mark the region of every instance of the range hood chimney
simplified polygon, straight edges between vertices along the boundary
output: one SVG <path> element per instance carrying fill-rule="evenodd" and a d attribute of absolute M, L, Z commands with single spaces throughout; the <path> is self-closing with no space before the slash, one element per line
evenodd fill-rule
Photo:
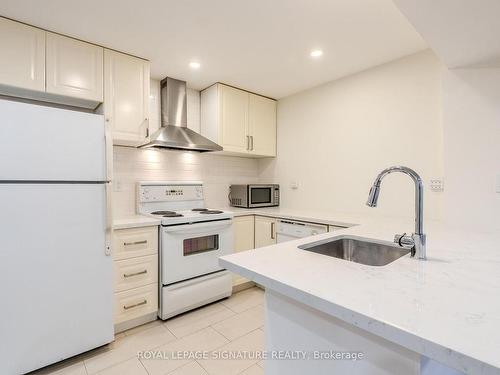
<path fill-rule="evenodd" d="M 192 130 L 187 127 L 187 97 L 186 82 L 168 77 L 161 81 L 161 125 L 160 129 L 150 136 L 150 141 L 139 147 L 144 148 L 152 147 L 174 149 L 189 150 L 201 152 L 216 151 L 221 151 L 222 147 Z"/>

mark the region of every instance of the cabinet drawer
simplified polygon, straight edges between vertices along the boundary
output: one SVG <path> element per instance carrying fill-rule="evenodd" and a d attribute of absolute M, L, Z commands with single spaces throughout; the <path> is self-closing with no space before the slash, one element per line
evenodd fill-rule
<path fill-rule="evenodd" d="M 133 289 L 123 292 L 115 293 L 114 300 L 114 323 L 117 324 L 149 314 L 158 310 L 158 284 L 152 284 L 147 286 Z"/>
<path fill-rule="evenodd" d="M 114 230 L 113 257 L 115 260 L 119 260 L 142 256 L 148 255 L 157 254 L 158 250 L 158 229 L 155 225 L 154 227 L 146 227 Z"/>
<path fill-rule="evenodd" d="M 152 255 L 150 256 L 140 257 L 116 261 L 114 263 L 114 291 L 119 292 L 158 282 L 158 261 L 157 255 Z"/>

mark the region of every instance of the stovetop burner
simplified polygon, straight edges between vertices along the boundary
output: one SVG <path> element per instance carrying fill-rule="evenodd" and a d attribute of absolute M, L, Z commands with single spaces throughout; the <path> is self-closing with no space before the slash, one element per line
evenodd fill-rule
<path fill-rule="evenodd" d="M 163 217 L 168 217 L 166 218 L 175 217 L 183 217 L 184 215 L 179 213 L 174 212 L 167 214 L 161 216 Z"/>
<path fill-rule="evenodd" d="M 223 213 L 223 211 L 217 210 L 203 210 L 205 211 L 200 211 L 200 214 L 219 214 Z"/>
<path fill-rule="evenodd" d="M 197 212 L 201 212 L 208 211 L 208 209 L 206 208 L 195 208 L 190 211 Z"/>
<path fill-rule="evenodd" d="M 154 215 L 159 215 L 163 217 L 182 217 L 183 215 L 179 213 L 172 211 L 155 211 L 150 213 Z"/>

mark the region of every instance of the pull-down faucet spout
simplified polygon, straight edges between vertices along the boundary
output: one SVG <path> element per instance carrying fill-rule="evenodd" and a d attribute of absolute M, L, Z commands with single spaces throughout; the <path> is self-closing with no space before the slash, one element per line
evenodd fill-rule
<path fill-rule="evenodd" d="M 415 231 L 411 237 L 409 237 L 398 235 L 395 236 L 395 243 L 410 245 L 415 248 L 415 254 L 418 259 L 426 259 L 426 237 L 423 231 L 423 185 L 420 176 L 413 170 L 407 167 L 401 166 L 393 166 L 382 171 L 376 178 L 370 190 L 368 199 L 366 204 L 370 207 L 376 207 L 380 191 L 382 179 L 389 174 L 396 172 L 401 172 L 411 177 L 415 185 Z"/>

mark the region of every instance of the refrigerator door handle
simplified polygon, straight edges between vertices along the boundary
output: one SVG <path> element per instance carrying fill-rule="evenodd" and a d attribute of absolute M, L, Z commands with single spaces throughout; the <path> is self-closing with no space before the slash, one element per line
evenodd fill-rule
<path fill-rule="evenodd" d="M 105 183 L 106 207 L 106 216 L 105 251 L 105 255 L 110 257 L 112 250 L 112 200 L 111 202 L 112 196 L 112 190 L 111 183 L 107 182 L 109 183 Z"/>
<path fill-rule="evenodd" d="M 105 255 L 110 256 L 112 252 L 112 230 L 113 232 L 112 223 L 112 191 L 111 186 L 113 166 L 113 145 L 110 119 L 106 118 L 104 123 L 105 135 L 105 149 L 106 177 L 107 183 L 105 184 L 106 196 L 106 231 L 105 235 L 106 240 L 105 247 Z"/>
<path fill-rule="evenodd" d="M 105 147 L 106 169 L 106 182 L 112 182 L 113 160 L 113 144 L 111 126 L 110 119 L 106 117 L 105 122 Z"/>

